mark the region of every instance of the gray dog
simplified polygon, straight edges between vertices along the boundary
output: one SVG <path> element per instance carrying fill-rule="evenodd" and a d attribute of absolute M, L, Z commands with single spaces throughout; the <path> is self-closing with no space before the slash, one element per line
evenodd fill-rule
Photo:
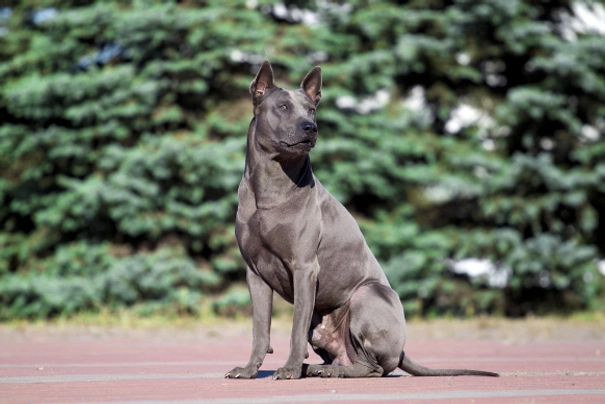
<path fill-rule="evenodd" d="M 237 367 L 226 374 L 227 378 L 255 378 L 267 352 L 272 352 L 270 345 L 270 330 L 273 290 L 294 306 L 294 313 L 290 354 L 284 366 L 275 371 L 273 379 L 296 379 L 302 376 L 340 377 L 374 377 L 386 375 L 398 367 L 411 374 L 421 376 L 466 375 L 498 376 L 498 373 L 461 369 L 430 369 L 414 363 L 403 351 L 406 338 L 406 325 L 403 310 L 397 294 L 392 290 L 382 269 L 370 250 L 356 222 L 346 209 L 322 186 L 312 172 L 309 153 L 317 142 L 316 108 L 321 98 L 321 68 L 315 67 L 307 74 L 298 90 L 283 89 L 274 85 L 272 66 L 266 60 L 250 86 L 253 102 L 254 115 L 248 131 L 245 170 L 239 188 L 239 204 L 236 222 L 236 235 L 242 256 L 247 265 L 247 280 L 253 308 L 253 349 L 246 367 Z M 307 341 L 324 361 L 323 365 L 308 365 L 302 363 L 307 356 Z"/>

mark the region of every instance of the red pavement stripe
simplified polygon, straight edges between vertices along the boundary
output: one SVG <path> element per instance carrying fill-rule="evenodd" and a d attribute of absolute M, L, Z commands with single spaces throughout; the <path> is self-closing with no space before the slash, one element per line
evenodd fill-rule
<path fill-rule="evenodd" d="M 57 383 L 85 382 L 129 380 L 167 379 L 193 379 L 216 378 L 224 378 L 224 373 L 211 373 L 209 374 L 90 374 L 68 375 L 44 376 L 5 377 L 0 378 L 0 384 Z"/>
<path fill-rule="evenodd" d="M 605 348 L 602 339 L 576 342 L 529 342 L 521 344 L 505 344 L 500 341 L 448 340 L 414 342 L 408 351 L 415 360 L 430 367 L 465 367 L 499 371 L 504 378 L 419 378 L 399 376 L 376 379 L 312 379 L 280 383 L 271 380 L 274 370 L 285 363 L 289 350 L 289 337 L 272 338 L 272 345 L 276 353 L 268 357 L 260 373 L 261 380 L 247 382 L 224 380 L 222 375 L 235 365 L 242 365 L 249 355 L 249 340 L 231 338 L 209 339 L 188 337 L 176 342 L 169 338 L 155 341 L 155 334 L 138 336 L 134 339 L 106 337 L 90 338 L 85 334 L 28 336 L 18 343 L 3 341 L 0 327 L 0 382 L 0 404 L 109 402 L 120 403 L 235 403 L 302 403 L 321 404 L 333 402 L 346 404 L 437 402 L 445 404 L 467 404 L 472 400 L 494 404 L 530 402 L 554 404 L 605 403 Z M 22 338 L 13 334 L 13 341 Z"/>
<path fill-rule="evenodd" d="M 224 378 L 224 373 L 197 373 L 193 374 L 83 374 L 73 375 L 33 376 L 9 377 L 0 377 L 0 384 L 28 384 L 51 383 L 93 382 L 108 381 L 131 380 L 168 379 L 220 379 Z M 510 376 L 514 377 L 523 376 L 558 376 L 562 375 L 569 376 L 575 376 L 604 375 L 605 371 L 597 372 L 519 372 L 499 373 L 503 376 Z M 406 372 L 396 371 L 390 374 L 391 377 L 407 376 Z M 264 377 L 259 377 L 259 379 L 272 377 L 271 375 Z"/>
<path fill-rule="evenodd" d="M 166 362 L 162 361 L 152 362 L 139 362 L 135 361 L 131 362 L 101 363 L 92 362 L 88 363 L 63 363 L 47 361 L 42 361 L 29 363 L 9 364 L 0 364 L 0 369 L 22 369 L 43 367 L 44 368 L 71 368 L 108 367 L 115 368 L 124 367 L 167 366 L 231 366 L 242 365 L 243 360 L 234 360 L 232 361 L 174 361 Z M 275 360 L 273 361 L 265 361 L 263 365 L 266 367 L 280 367 L 286 360 Z"/>
<path fill-rule="evenodd" d="M 212 365 L 239 364 L 243 360 L 235 361 L 143 361 L 127 362 L 69 363 L 37 362 L 29 364 L 0 364 L 0 368 L 39 366 L 68 367 L 85 367 L 94 366 L 98 367 L 107 366 L 146 366 L 169 365 Z M 464 362 L 532 362 L 590 362 L 605 363 L 605 358 L 597 358 L 581 356 L 571 357 L 551 357 L 547 358 L 541 357 L 508 357 L 504 358 L 500 357 L 488 357 L 474 358 L 465 356 L 463 357 L 433 358 L 414 357 L 415 361 L 424 363 L 447 362 L 459 363 Z M 273 363 L 281 364 L 281 360 L 265 360 L 263 365 L 269 365 Z"/>
<path fill-rule="evenodd" d="M 487 391 L 467 391 L 433 392 L 389 394 L 343 394 L 339 393 L 296 396 L 278 396 L 258 398 L 226 398 L 203 400 L 159 400 L 125 401 L 97 402 L 87 404 L 102 404 L 106 403 L 117 404 L 167 404 L 171 403 L 190 404 L 253 404 L 276 403 L 307 402 L 329 402 L 334 401 L 357 402 L 361 401 L 366 402 L 412 400 L 441 400 L 464 399 L 497 398 L 518 398 L 564 396 L 589 396 L 596 398 L 605 398 L 605 389 L 592 390 L 588 389 L 579 389 L 577 390 L 528 390 L 506 391 L 497 390 Z"/>

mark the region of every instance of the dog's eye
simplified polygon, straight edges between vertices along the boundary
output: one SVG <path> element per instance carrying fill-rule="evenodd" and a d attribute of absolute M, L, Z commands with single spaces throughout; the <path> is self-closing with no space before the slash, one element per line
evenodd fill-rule
<path fill-rule="evenodd" d="M 316 110 L 312 108 L 312 109 L 309 110 L 309 112 L 311 115 L 315 115 L 316 111 Z"/>
<path fill-rule="evenodd" d="M 282 110 L 288 110 L 288 106 L 284 104 L 285 105 L 281 105 L 280 108 Z"/>

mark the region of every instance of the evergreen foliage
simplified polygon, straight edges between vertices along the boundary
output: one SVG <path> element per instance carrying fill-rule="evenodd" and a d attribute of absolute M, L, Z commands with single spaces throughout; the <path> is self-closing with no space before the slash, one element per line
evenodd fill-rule
<path fill-rule="evenodd" d="M 229 287 L 244 280 L 244 272 L 233 230 L 239 180 L 243 170 L 245 139 L 251 113 L 248 86 L 262 60 L 270 59 L 280 84 L 294 87 L 313 65 L 322 65 L 325 91 L 318 111 L 319 141 L 311 156 L 316 176 L 355 215 L 373 251 L 381 261 L 408 314 L 433 315 L 443 313 L 466 315 L 485 312 L 515 315 L 597 308 L 604 304 L 604 282 L 596 264 L 605 258 L 605 31 L 581 23 L 584 12 L 605 13 L 598 2 L 497 0 L 367 1 L 218 1 L 160 2 L 64 1 L 50 8 L 44 1 L 26 0 L 0 7 L 0 319 L 45 317 L 108 307 L 143 305 L 151 311 L 171 306 L 177 312 L 196 313 L 201 296 L 228 291 L 213 304 L 217 311 L 228 304 L 245 305 L 240 289 Z M 456 272 L 457 265 L 471 257 L 491 263 L 492 275 L 469 278 Z M 503 278 L 506 285 L 492 282 L 490 276 Z"/>

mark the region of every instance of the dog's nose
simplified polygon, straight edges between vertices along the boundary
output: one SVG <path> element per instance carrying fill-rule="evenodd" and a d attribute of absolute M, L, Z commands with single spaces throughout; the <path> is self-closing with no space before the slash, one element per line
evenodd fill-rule
<path fill-rule="evenodd" d="M 301 123 L 302 129 L 306 134 L 316 134 L 318 130 L 316 124 L 312 122 L 308 121 Z"/>

